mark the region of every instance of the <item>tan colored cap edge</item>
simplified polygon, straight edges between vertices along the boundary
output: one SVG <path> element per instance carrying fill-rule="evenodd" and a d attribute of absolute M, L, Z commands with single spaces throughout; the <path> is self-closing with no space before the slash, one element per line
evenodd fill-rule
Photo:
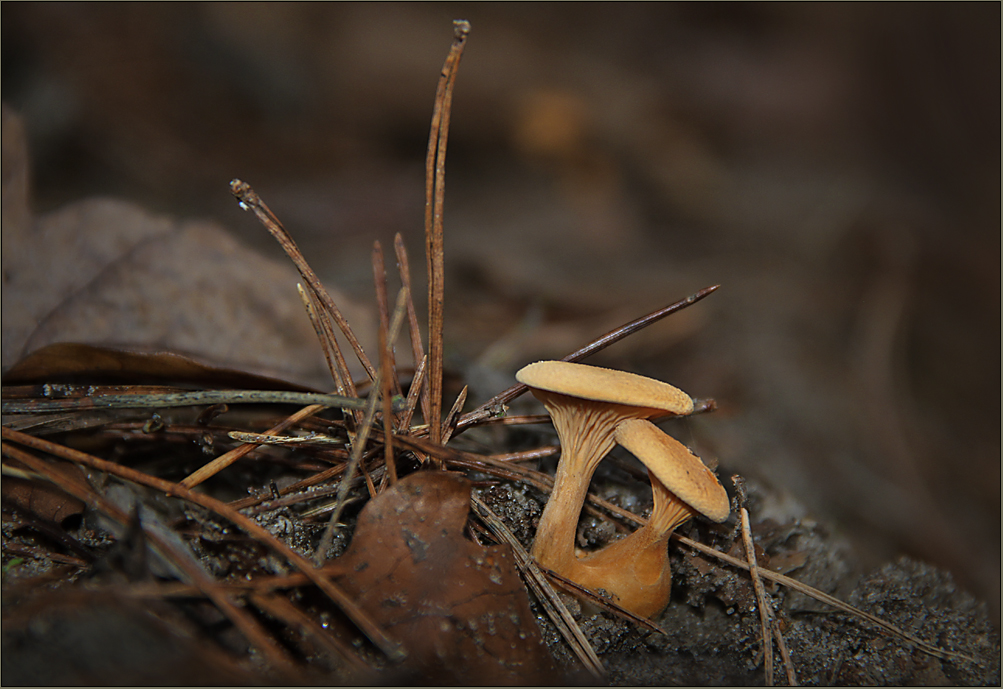
<path fill-rule="evenodd" d="M 713 473 L 705 466 L 701 460 L 678 441 L 665 433 L 649 421 L 640 419 L 632 419 L 620 423 L 615 430 L 615 441 L 642 461 L 657 478 L 682 501 L 714 521 L 721 522 L 728 518 L 730 511 L 730 502 L 726 492 Z"/>
<path fill-rule="evenodd" d="M 662 410 L 679 415 L 690 414 L 693 410 L 693 401 L 687 394 L 670 384 L 628 372 L 562 361 L 540 361 L 525 366 L 516 373 L 516 379 L 529 387 L 589 400 Z"/>

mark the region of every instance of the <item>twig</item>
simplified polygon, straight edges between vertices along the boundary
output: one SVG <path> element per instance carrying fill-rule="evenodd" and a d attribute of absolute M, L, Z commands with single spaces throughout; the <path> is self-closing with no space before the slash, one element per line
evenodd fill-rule
<path fill-rule="evenodd" d="M 738 493 L 739 511 L 741 531 L 749 572 L 756 598 L 761 625 L 762 647 L 766 686 L 774 686 L 773 671 L 773 655 L 771 627 L 771 611 L 768 605 L 766 595 L 759 574 L 749 520 L 748 512 L 744 505 L 745 499 L 744 480 L 736 474 L 732 479 Z"/>
<path fill-rule="evenodd" d="M 447 414 L 443 424 L 441 443 L 445 444 L 454 432 L 456 421 L 463 406 L 467 398 L 468 387 L 464 386 L 458 395 L 453 405 Z"/>
<path fill-rule="evenodd" d="M 426 359 L 422 344 L 421 335 L 414 304 L 408 257 L 400 233 L 396 233 L 395 238 L 395 250 L 402 287 L 408 290 L 407 312 L 411 345 L 416 371 L 412 384 L 412 393 L 414 387 L 418 386 L 417 393 L 421 392 L 422 388 L 419 382 L 418 369 L 424 370 Z M 423 415 L 427 419 L 430 415 L 427 395 L 421 395 Z M 409 408 L 413 411 L 413 403 Z"/>
<path fill-rule="evenodd" d="M 371 380 L 375 380 L 376 372 L 362 348 L 347 321 L 282 224 L 275 215 L 248 184 L 238 179 L 230 181 L 231 191 L 238 201 L 242 209 L 252 211 L 277 241 L 293 262 L 314 296 L 319 300 L 328 314 L 339 327 Z"/>
<path fill-rule="evenodd" d="M 52 400 L 4 401 L 0 407 L 5 414 L 50 412 L 77 409 L 111 409 L 166 408 L 223 404 L 277 404 L 318 405 L 325 407 L 357 410 L 365 408 L 366 400 L 331 394 L 287 391 L 251 390 L 205 390 L 162 394 L 114 394 Z"/>
<path fill-rule="evenodd" d="M 428 278 L 429 322 L 429 371 L 428 375 L 429 415 L 426 421 L 430 426 L 430 437 L 434 443 L 440 443 L 442 438 L 441 406 L 442 402 L 444 275 L 443 254 L 443 218 L 445 171 L 445 159 L 451 110 L 452 93 L 459 63 L 470 28 L 469 22 L 457 19 L 454 23 L 454 38 L 441 73 L 437 88 L 426 160 L 426 200 L 425 223 Z"/>
<path fill-rule="evenodd" d="M 427 356 L 422 356 L 415 371 L 404 407 L 403 411 L 397 425 L 397 430 L 409 429 L 418 400 L 422 397 L 421 392 L 423 385 L 424 376 L 427 369 Z"/>
<path fill-rule="evenodd" d="M 341 447 L 346 443 L 344 438 L 312 433 L 306 436 L 284 436 L 276 435 L 270 431 L 266 433 L 258 433 L 238 431 L 228 431 L 227 436 L 235 440 L 248 444 L 252 447 L 258 445 L 264 445 L 320 447 L 336 446 Z"/>
<path fill-rule="evenodd" d="M 218 457 L 204 465 L 184 479 L 180 483 L 187 488 L 191 488 L 203 482 L 232 464 L 258 447 L 258 442 L 245 440 L 244 444 Z M 310 405 L 300 410 L 267 431 L 263 436 L 274 436 L 323 409 L 321 405 Z"/>
<path fill-rule="evenodd" d="M 486 418 L 478 423 L 478 425 L 523 425 L 546 424 L 552 423 L 552 417 L 548 414 L 536 414 L 532 415 L 509 415 Z"/>
<path fill-rule="evenodd" d="M 332 332 L 325 328 L 323 321 L 320 317 L 314 301 L 307 290 L 303 288 L 302 283 L 297 283 L 296 287 L 302 303 L 320 344 L 333 381 L 339 394 L 352 397 L 358 397 L 343 357 Z"/>
<path fill-rule="evenodd" d="M 391 374 L 391 367 L 389 355 L 385 353 L 381 357 L 381 381 L 383 388 L 381 395 L 383 424 L 384 446 L 384 463 L 387 469 L 386 478 L 390 485 L 396 484 L 397 476 L 395 455 L 393 445 L 393 432 L 394 418 L 392 413 L 390 400 L 391 388 L 390 380 Z M 383 341 L 384 352 L 390 348 Z"/>
<path fill-rule="evenodd" d="M 364 463 L 360 463 L 359 468 L 363 475 L 369 494 L 370 499 L 377 497 L 377 490 L 372 478 Z"/>
<path fill-rule="evenodd" d="M 389 337 L 389 315 L 388 311 L 386 275 L 382 247 L 378 241 L 374 242 L 373 258 L 374 281 L 379 315 L 378 344 L 380 355 L 380 373 L 383 431 L 384 435 L 384 463 L 387 469 L 381 488 L 387 482 L 393 486 L 397 480 L 396 464 L 392 441 L 395 418 L 391 412 L 390 398 L 394 391 L 400 393 L 401 389 L 393 353 L 393 343 Z M 401 295 L 406 295 L 406 288 L 402 288 Z M 406 310 L 407 296 L 402 307 Z"/>
<path fill-rule="evenodd" d="M 839 610 L 861 618 L 879 627 L 894 636 L 909 642 L 925 653 L 943 659 L 956 659 L 977 662 L 973 657 L 957 652 L 945 650 L 924 641 L 902 630 L 889 622 L 857 608 L 819 590 L 777 572 L 766 569 L 758 569 L 761 577 L 791 588 Z M 744 570 L 750 569 L 748 563 L 674 532 L 672 539 L 693 549 Z M 642 524 L 641 517 L 635 520 Z"/>
<path fill-rule="evenodd" d="M 280 489 L 279 493 L 284 496 L 313 487 L 343 474 L 346 470 L 348 457 L 346 453 L 345 462 L 333 466 Z M 269 496 L 249 496 L 227 503 L 231 508 L 241 510 L 270 501 Z M 378 448 L 368 452 L 363 456 L 362 461 L 366 461 L 379 452 Z M 317 492 L 310 495 L 321 493 Z"/>
<path fill-rule="evenodd" d="M 385 341 L 389 329 L 390 321 L 385 264 L 382 246 L 379 241 L 375 241 L 373 250 L 372 259 L 374 278 L 374 286 L 376 297 L 379 327 L 379 332 Z M 397 368 L 394 356 L 394 341 L 385 342 L 381 341 L 380 345 L 380 355 L 387 354 L 389 359 L 389 368 L 391 375 L 387 380 L 391 385 L 393 395 L 400 395 L 402 390 L 397 374 Z M 388 400 L 391 395 L 387 395 Z"/>
<path fill-rule="evenodd" d="M 774 636 L 782 659 L 789 686 L 793 687 L 798 686 L 797 676 L 781 631 L 779 626 L 774 619 L 773 630 Z"/>
<path fill-rule="evenodd" d="M 576 362 L 607 347 L 669 315 L 694 304 L 718 289 L 719 285 L 714 285 L 703 289 L 685 298 L 624 325 L 605 334 L 576 351 L 564 357 L 563 361 Z M 500 393 L 470 412 L 461 417 L 457 425 L 457 432 L 490 417 L 498 415 L 505 405 L 521 395 L 529 388 L 520 382 Z"/>
<path fill-rule="evenodd" d="M 507 463 L 542 459 L 556 455 L 560 453 L 560 446 L 556 445 L 544 446 L 531 450 L 500 454 L 490 455 L 494 460 Z"/>

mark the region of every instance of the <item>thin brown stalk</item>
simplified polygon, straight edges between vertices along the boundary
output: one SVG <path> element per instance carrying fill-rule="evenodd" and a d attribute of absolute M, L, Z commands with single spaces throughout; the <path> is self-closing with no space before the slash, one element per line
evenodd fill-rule
<path fill-rule="evenodd" d="M 455 424 L 465 402 L 467 397 L 468 387 L 465 385 L 458 395 L 453 405 L 447 414 L 443 424 L 442 437 L 441 441 L 444 445 L 448 441 L 455 429 Z"/>
<path fill-rule="evenodd" d="M 341 446 L 345 443 L 344 439 L 325 435 L 295 436 L 280 436 L 267 433 L 263 434 L 239 431 L 228 431 L 227 436 L 235 440 L 256 445 L 274 445 L 308 447 L 326 447 L 330 445 Z"/>
<path fill-rule="evenodd" d="M 5 440 L 45 452 L 69 461 L 84 465 L 157 490 L 201 506 L 225 519 L 281 555 L 302 573 L 344 611 L 346 615 L 371 641 L 393 661 L 402 660 L 404 652 L 400 644 L 390 639 L 368 615 L 349 596 L 311 565 L 307 559 L 274 536 L 263 527 L 225 503 L 172 482 L 41 439 L 2 427 L 0 432 Z"/>
<path fill-rule="evenodd" d="M 552 423 L 552 419 L 549 414 L 536 414 L 532 415 L 524 415 L 502 416 L 492 418 L 488 418 L 480 422 L 478 425 L 524 425 L 547 424 Z"/>
<path fill-rule="evenodd" d="M 510 453 L 490 455 L 494 460 L 507 463 L 542 459 L 556 455 L 560 453 L 560 446 L 556 445 L 544 446 L 531 450 Z"/>
<path fill-rule="evenodd" d="M 797 676 L 781 631 L 778 624 L 774 620 L 773 629 L 774 636 L 784 666 L 785 672 L 789 686 L 793 687 L 798 686 Z"/>
<path fill-rule="evenodd" d="M 581 348 L 564 357 L 562 361 L 577 362 L 668 316 L 694 304 L 714 292 L 720 285 L 715 285 L 703 289 L 685 298 L 624 325 L 605 334 Z M 507 404 L 527 391 L 528 387 L 520 382 L 500 393 L 470 412 L 461 417 L 457 425 L 458 432 L 471 425 L 483 422 L 483 420 L 501 415 Z"/>
<path fill-rule="evenodd" d="M 305 522 L 316 521 L 320 518 L 326 515 L 330 515 L 335 509 L 339 507 L 339 503 L 335 501 L 304 510 L 299 513 L 301 520 Z M 362 496 L 350 498 L 345 502 L 344 506 L 365 500 Z M 354 488 L 358 485 L 365 484 L 365 481 L 360 479 L 354 479 L 352 487 Z M 373 473 L 383 475 L 382 465 L 379 470 Z M 341 527 L 345 525 L 339 522 L 336 526 Z"/>
<path fill-rule="evenodd" d="M 385 334 L 389 327 L 389 307 L 387 293 L 387 286 L 384 256 L 381 243 L 375 239 L 371 256 L 374 281 L 374 288 L 379 326 Z"/>
<path fill-rule="evenodd" d="M 380 373 L 383 429 L 384 433 L 384 462 L 387 469 L 384 480 L 391 485 L 395 484 L 397 479 L 396 466 L 392 441 L 394 417 L 391 411 L 391 400 L 393 392 L 400 393 L 401 389 L 393 356 L 393 344 L 389 339 L 388 333 L 390 324 L 385 267 L 382 246 L 376 240 L 373 251 L 373 265 L 375 289 L 379 315 L 378 343 L 380 354 Z"/>
<path fill-rule="evenodd" d="M 147 581 L 129 584 L 124 584 L 117 581 L 110 585 L 116 593 L 137 598 L 158 598 L 181 597 L 189 598 L 206 597 L 204 593 L 194 585 L 178 581 Z M 250 592 L 264 593 L 310 585 L 310 580 L 303 574 L 298 572 L 287 575 L 272 575 L 256 576 L 250 579 L 240 579 L 224 582 L 216 582 L 218 586 L 237 595 L 244 595 Z M 344 565 L 337 560 L 333 560 L 325 565 L 320 571 L 324 576 L 337 578 L 349 573 Z M 99 587 L 91 585 L 91 591 L 101 591 Z"/>
<path fill-rule="evenodd" d="M 408 291 L 407 310 L 410 338 L 416 372 L 412 384 L 412 388 L 418 384 L 418 367 L 424 367 L 426 359 L 422 343 L 421 334 L 414 305 L 408 256 L 401 236 L 398 232 L 395 236 L 395 250 L 402 287 Z M 430 415 L 427 395 L 421 395 L 423 415 L 427 419 Z M 422 389 L 419 384 L 418 390 L 419 394 Z M 415 405 L 411 405 L 412 411 Z"/>
<path fill-rule="evenodd" d="M 309 319 L 323 351 L 332 379 L 339 394 L 353 396 L 357 395 L 343 355 L 330 327 L 330 323 L 321 318 L 319 314 L 313 299 L 301 283 L 297 283 L 297 290 Z"/>
<path fill-rule="evenodd" d="M 291 259 L 312 293 L 319 301 L 329 316 L 339 327 L 371 380 L 376 380 L 376 371 L 363 350 L 346 319 L 291 237 L 278 219 L 248 183 L 235 179 L 230 182 L 231 191 L 243 209 L 252 211 L 258 219 L 268 230 Z"/>
<path fill-rule="evenodd" d="M 394 417 L 391 410 L 390 358 L 386 353 L 387 346 L 385 342 L 380 344 L 384 347 L 384 353 L 381 357 L 381 380 L 383 388 L 381 395 L 384 444 L 384 462 L 387 469 L 386 480 L 391 485 L 396 484 L 397 478 L 396 463 L 393 442 L 393 433 Z"/>
<path fill-rule="evenodd" d="M 3 402 L 3 414 L 58 412 L 73 409 L 125 409 L 166 408 L 226 404 L 294 404 L 298 405 L 321 404 L 327 407 L 347 409 L 360 409 L 365 407 L 365 400 L 333 394 L 283 390 L 192 390 L 165 394 L 135 394 L 101 395 L 90 397 L 47 400 L 15 401 Z"/>
<path fill-rule="evenodd" d="M 444 255 L 443 242 L 443 212 L 445 189 L 445 160 L 450 119 L 452 94 L 459 63 L 470 28 L 469 22 L 457 19 L 454 23 L 454 39 L 442 70 L 436 93 L 426 161 L 426 206 L 425 219 L 429 312 L 429 371 L 428 375 L 429 411 L 430 438 L 437 444 L 442 440 L 441 406 L 443 362 Z"/>
<path fill-rule="evenodd" d="M 328 523 L 315 554 L 315 562 L 317 567 L 321 566 L 326 558 L 326 553 L 333 541 L 333 537 L 342 511 L 347 503 L 349 489 L 360 462 L 371 431 L 378 403 L 381 396 L 378 386 L 370 394 L 368 398 L 368 404 L 363 416 L 363 420 L 352 443 L 352 451 L 337 493 L 335 509 L 331 513 Z M 380 382 L 378 373 L 377 382 Z"/>
<path fill-rule="evenodd" d="M 409 428 L 418 401 L 422 396 L 421 392 L 423 385 L 424 376 L 427 369 L 427 356 L 422 356 L 415 371 L 404 407 L 403 411 L 397 425 L 397 430 L 402 431 Z"/>
<path fill-rule="evenodd" d="M 364 463 L 360 463 L 360 470 L 362 473 L 368 490 L 370 499 L 377 497 L 377 490 L 372 478 Z"/>
<path fill-rule="evenodd" d="M 334 333 L 330 318 L 323 316 L 312 293 L 304 289 L 301 284 L 297 282 L 297 289 L 309 319 L 324 353 L 336 390 L 341 394 L 351 397 L 358 397 L 358 393 L 337 339 Z M 356 410 L 345 415 L 350 433 L 361 421 L 361 411 Z"/>
<path fill-rule="evenodd" d="M 664 318 L 669 315 L 692 305 L 706 297 L 718 289 L 721 285 L 714 285 L 702 289 L 686 298 L 613 330 L 603 335 L 584 347 L 566 356 L 563 360 L 571 362 L 579 361 Z"/>
<path fill-rule="evenodd" d="M 773 655 L 771 627 L 771 616 L 766 597 L 765 591 L 760 578 L 749 522 L 748 511 L 743 505 L 739 510 L 741 530 L 750 576 L 755 594 L 761 625 L 762 647 L 766 686 L 774 686 L 773 669 Z"/>
<path fill-rule="evenodd" d="M 180 485 L 190 489 L 208 479 L 226 468 L 258 447 L 258 443 L 246 443 L 214 459 L 197 470 L 181 481 Z M 276 435 L 299 422 L 323 409 L 322 405 L 311 405 L 305 407 L 268 430 L 262 435 Z"/>
<path fill-rule="evenodd" d="M 313 487 L 342 475 L 347 469 L 347 455 L 345 461 L 280 489 L 279 493 L 284 496 Z M 228 503 L 231 508 L 241 510 L 271 501 L 269 496 L 249 496 Z M 377 448 L 366 453 L 363 457 L 363 461 L 367 461 L 381 450 Z"/>
<path fill-rule="evenodd" d="M 390 316 L 387 289 L 387 280 L 383 250 L 380 242 L 375 240 L 372 257 L 374 277 L 374 284 L 378 311 L 379 333 L 385 338 L 389 330 Z M 401 395 L 401 386 L 397 374 L 396 362 L 394 356 L 394 341 L 384 344 L 381 340 L 380 349 L 381 358 L 385 352 L 389 358 L 389 368 L 391 375 L 388 380 L 391 384 L 392 394 L 385 395 L 387 399 L 392 399 L 392 395 Z"/>
<path fill-rule="evenodd" d="M 406 402 L 404 411 L 399 419 L 395 433 L 405 433 L 409 434 L 412 432 L 411 423 L 417 402 L 420 398 L 423 402 L 427 402 L 427 397 L 422 394 L 424 376 L 427 369 L 427 364 L 428 358 L 426 354 L 422 358 L 415 372 Z M 420 452 L 416 452 L 417 459 L 423 464 L 428 460 L 428 455 Z"/>
<path fill-rule="evenodd" d="M 248 515 L 255 515 L 274 510 L 285 506 L 289 506 L 305 502 L 318 500 L 329 495 L 334 495 L 337 491 L 338 485 L 332 485 L 314 491 L 294 493 L 276 498 L 274 497 L 265 500 L 258 504 L 243 508 Z"/>
<path fill-rule="evenodd" d="M 464 452 L 453 448 L 434 444 L 430 440 L 411 435 L 397 434 L 396 439 L 399 444 L 437 458 L 452 465 L 475 469 L 513 480 L 526 482 L 546 493 L 551 491 L 553 480 L 546 475 L 509 462 L 499 461 L 487 456 Z"/>
<path fill-rule="evenodd" d="M 57 563 L 68 565 L 82 569 L 89 569 L 91 565 L 87 560 L 46 550 L 41 548 L 29 547 L 8 543 L 4 543 L 3 549 L 5 554 L 21 556 L 39 560 L 49 559 Z"/>

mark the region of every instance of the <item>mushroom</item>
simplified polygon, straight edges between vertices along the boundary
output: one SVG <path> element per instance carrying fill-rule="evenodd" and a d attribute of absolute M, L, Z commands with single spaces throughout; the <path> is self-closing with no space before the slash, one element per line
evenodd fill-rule
<path fill-rule="evenodd" d="M 666 578 L 661 569 L 651 576 L 640 570 L 649 567 L 648 559 L 637 560 L 637 572 L 627 575 L 621 563 L 615 561 L 616 553 L 636 552 L 643 541 L 651 541 L 664 527 L 661 517 L 650 529 L 643 528 L 628 537 L 594 553 L 577 554 L 574 547 L 578 520 L 596 465 L 616 444 L 617 427 L 628 421 L 691 413 L 693 401 L 680 390 L 668 384 L 631 373 L 560 361 L 541 361 L 527 366 L 517 372 L 516 379 L 528 386 L 549 412 L 561 442 L 562 454 L 557 469 L 552 493 L 541 517 L 532 553 L 540 564 L 590 588 L 603 589 L 617 597 L 621 606 L 648 617 L 660 611 L 649 612 L 651 604 L 633 608 L 632 576 L 648 582 L 652 576 L 661 584 Z M 677 510 L 668 499 L 657 497 L 656 513 L 667 512 L 669 519 L 678 518 Z M 675 522 L 661 539 L 662 549 Z M 702 464 L 682 447 L 685 454 Z M 657 496 L 668 493 L 658 489 Z"/>
<path fill-rule="evenodd" d="M 669 602 L 671 576 L 667 548 L 669 538 L 674 529 L 699 512 L 717 523 L 727 520 L 730 510 L 729 498 L 722 485 L 701 460 L 678 441 L 665 433 L 649 421 L 642 419 L 631 419 L 618 424 L 614 435 L 616 442 L 632 453 L 647 466 L 652 487 L 654 506 L 648 522 L 634 533 L 599 550 L 578 559 L 573 569 L 579 578 L 568 577 L 589 588 L 603 588 L 618 597 L 620 606 L 642 617 L 651 617 L 661 612 Z"/>

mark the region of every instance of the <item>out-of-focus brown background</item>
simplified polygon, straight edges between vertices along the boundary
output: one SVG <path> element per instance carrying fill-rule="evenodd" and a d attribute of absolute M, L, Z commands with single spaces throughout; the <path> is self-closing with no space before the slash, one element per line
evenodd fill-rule
<path fill-rule="evenodd" d="M 799 509 L 853 540 L 871 565 L 904 551 L 947 568 L 998 611 L 1000 587 L 1000 8 L 998 4 L 433 4 L 4 4 L 2 11 L 2 100 L 23 118 L 30 158 L 31 208 L 39 216 L 96 195 L 125 198 L 157 217 L 215 219 L 239 240 L 210 256 L 221 263 L 244 250 L 279 264 L 284 259 L 260 226 L 236 208 L 226 184 L 234 176 L 250 182 L 289 228 L 323 278 L 361 311 L 361 335 L 371 335 L 371 244 L 403 233 L 415 275 L 423 275 L 423 160 L 435 86 L 457 17 L 474 26 L 457 81 L 446 171 L 447 360 L 480 401 L 509 384 L 513 371 L 531 360 L 560 357 L 601 332 L 711 284 L 723 285 L 710 299 L 592 358 L 592 363 L 620 366 L 672 382 L 696 396 L 718 398 L 721 411 L 677 427 L 702 454 L 791 496 Z M 188 350 L 219 359 L 229 327 L 203 317 L 204 335 L 183 341 Z M 191 297 L 182 272 L 160 304 L 143 296 L 143 309 L 153 315 Z M 5 339 L 8 331 L 9 272 L 26 265 L 4 227 Z M 307 380 L 321 369 L 314 349 L 289 365 Z M 102 232 L 101 214 L 90 213 L 85 241 Z M 4 121 L 4 178 L 8 181 L 8 120 Z M 146 337 L 120 328 L 119 341 Z M 270 332 L 265 306 L 256 328 Z M 266 336 L 240 336 L 244 348 Z M 199 276 L 208 268 L 182 259 Z"/>

